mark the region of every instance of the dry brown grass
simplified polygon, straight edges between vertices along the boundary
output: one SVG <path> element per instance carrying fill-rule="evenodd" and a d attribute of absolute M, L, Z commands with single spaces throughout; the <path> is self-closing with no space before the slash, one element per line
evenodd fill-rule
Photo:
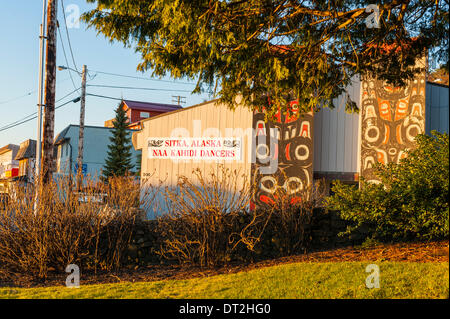
<path fill-rule="evenodd" d="M 63 271 L 68 264 L 76 264 L 83 269 L 101 269 L 108 270 L 120 268 L 123 253 L 127 246 L 136 220 L 139 214 L 140 193 L 139 182 L 131 177 L 112 177 L 108 183 L 100 182 L 85 177 L 82 192 L 77 192 L 71 176 L 61 176 L 38 188 L 31 184 L 24 186 L 16 183 L 10 191 L 10 198 L 6 206 L 0 212 L 0 262 L 3 275 L 17 273 L 29 273 L 39 278 L 45 278 L 50 270 Z M 36 194 L 38 199 L 37 205 L 35 202 Z"/>

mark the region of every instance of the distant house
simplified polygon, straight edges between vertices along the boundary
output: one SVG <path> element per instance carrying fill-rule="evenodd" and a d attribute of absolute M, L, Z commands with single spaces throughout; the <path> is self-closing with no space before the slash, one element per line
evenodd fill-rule
<path fill-rule="evenodd" d="M 12 178 L 18 175 L 19 167 L 19 162 L 14 159 L 19 149 L 19 146 L 14 144 L 9 144 L 0 148 L 0 193 L 7 193 L 9 188 L 9 184 L 12 180 Z"/>
<path fill-rule="evenodd" d="M 0 149 L 0 178 L 10 178 L 18 175 L 19 162 L 14 159 L 19 149 L 19 146 L 14 144 L 8 144 Z"/>
<path fill-rule="evenodd" d="M 127 116 L 129 120 L 129 129 L 141 129 L 141 121 L 148 118 L 168 112 L 174 111 L 183 108 L 178 105 L 165 104 L 149 102 L 143 102 L 127 100 L 122 100 L 121 105 L 126 112 Z M 104 122 L 104 127 L 113 127 L 113 119 Z"/>
<path fill-rule="evenodd" d="M 107 127 L 85 126 L 84 133 L 84 142 L 83 163 L 82 172 L 84 176 L 89 176 L 95 180 L 102 175 L 102 170 L 105 164 L 109 144 L 113 129 Z M 77 161 L 78 149 L 79 125 L 69 125 L 57 135 L 54 142 L 55 150 L 56 168 L 55 175 L 67 175 L 71 172 L 76 173 L 78 169 Z M 141 152 L 135 150 L 132 146 L 131 150 L 133 163 L 136 166 L 138 160 L 141 156 Z M 134 130 L 129 130 L 131 142 L 131 136 Z"/>
<path fill-rule="evenodd" d="M 28 139 L 20 144 L 20 148 L 15 157 L 15 160 L 19 162 L 18 176 L 14 179 L 26 183 L 33 183 L 34 181 L 36 153 L 36 140 Z"/>

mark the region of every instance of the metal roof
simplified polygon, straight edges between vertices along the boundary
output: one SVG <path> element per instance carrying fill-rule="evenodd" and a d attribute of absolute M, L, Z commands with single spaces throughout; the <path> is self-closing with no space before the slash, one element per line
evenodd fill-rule
<path fill-rule="evenodd" d="M 175 113 L 186 111 L 191 109 L 194 108 L 205 105 L 205 104 L 214 103 L 215 104 L 220 100 L 216 99 L 212 99 L 214 100 L 207 101 L 194 105 L 183 108 L 177 109 L 170 112 L 168 112 L 160 114 L 144 119 L 140 121 L 141 123 L 156 119 L 161 117 L 171 115 Z"/>
<path fill-rule="evenodd" d="M 15 158 L 15 160 L 19 160 L 27 158 L 35 158 L 36 152 L 36 140 L 29 139 L 21 143 L 20 148 Z"/>
<path fill-rule="evenodd" d="M 54 145 L 57 145 L 65 139 L 65 135 L 66 135 L 69 129 L 72 125 L 70 125 L 68 126 L 61 131 L 56 137 L 54 141 Z"/>
<path fill-rule="evenodd" d="M 13 152 L 18 150 L 19 148 L 19 146 L 14 144 L 9 144 L 5 146 L 0 148 L 0 154 L 1 154 L 5 153 L 9 151 L 13 151 Z"/>
<path fill-rule="evenodd" d="M 180 109 L 182 109 L 182 107 L 178 105 L 167 104 L 148 102 L 144 102 L 127 100 L 123 100 L 123 102 L 128 108 L 132 109 L 136 109 L 149 111 L 158 112 L 168 112 Z"/>
<path fill-rule="evenodd" d="M 54 140 L 54 145 L 57 145 L 61 143 L 66 141 L 66 136 L 68 132 L 71 127 L 75 127 L 79 128 L 79 125 L 71 124 L 70 124 L 59 133 Z M 86 129 L 90 128 L 106 130 L 114 130 L 114 128 L 113 127 L 95 126 L 89 125 L 85 125 L 84 128 Z M 131 129 L 127 129 L 127 131 L 132 132 L 133 132 L 137 130 Z"/>

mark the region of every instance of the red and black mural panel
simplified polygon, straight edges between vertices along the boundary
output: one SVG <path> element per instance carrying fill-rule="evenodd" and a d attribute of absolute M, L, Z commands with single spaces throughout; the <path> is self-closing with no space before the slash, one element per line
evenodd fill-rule
<path fill-rule="evenodd" d="M 253 116 L 253 127 L 255 131 L 254 148 L 254 160 L 251 170 L 255 189 L 253 201 L 253 207 L 269 207 L 275 204 L 280 194 L 284 194 L 293 203 L 301 200 L 302 192 L 312 183 L 313 175 L 313 113 L 299 114 L 298 105 L 295 101 L 290 103 L 290 111 L 286 114 L 279 112 L 273 120 L 266 122 L 264 112 L 255 112 Z"/>
<path fill-rule="evenodd" d="M 373 167 L 376 162 L 385 164 L 393 162 L 397 163 L 406 156 L 405 150 L 415 147 L 414 139 L 417 135 L 425 132 L 425 73 L 410 81 L 403 87 L 395 87 L 383 81 L 371 78 L 362 79 L 361 120 L 360 175 L 369 181 L 377 182 L 378 180 L 373 171 Z"/>

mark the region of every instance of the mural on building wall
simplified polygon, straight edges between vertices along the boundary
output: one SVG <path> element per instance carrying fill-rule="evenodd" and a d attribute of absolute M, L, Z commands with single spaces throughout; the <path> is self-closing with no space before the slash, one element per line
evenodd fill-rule
<path fill-rule="evenodd" d="M 378 182 L 373 173 L 373 166 L 377 161 L 386 164 L 392 162 L 397 163 L 406 156 L 405 151 L 414 146 L 415 136 L 425 132 L 425 74 L 421 74 L 403 87 L 394 87 L 382 81 L 372 78 L 363 79 L 362 84 L 361 115 L 361 143 L 360 166 L 360 175 L 369 181 Z"/>
<path fill-rule="evenodd" d="M 254 195 L 252 206 L 257 207 L 271 206 L 275 203 L 277 194 L 288 194 L 293 203 L 301 200 L 301 192 L 312 183 L 313 175 L 313 112 L 299 115 L 298 111 L 297 102 L 290 102 L 291 112 L 285 115 L 279 112 L 273 121 L 264 122 L 264 112 L 255 112 L 253 116 L 253 126 L 255 133 L 254 162 L 251 170 L 254 184 L 257 188 Z"/>

